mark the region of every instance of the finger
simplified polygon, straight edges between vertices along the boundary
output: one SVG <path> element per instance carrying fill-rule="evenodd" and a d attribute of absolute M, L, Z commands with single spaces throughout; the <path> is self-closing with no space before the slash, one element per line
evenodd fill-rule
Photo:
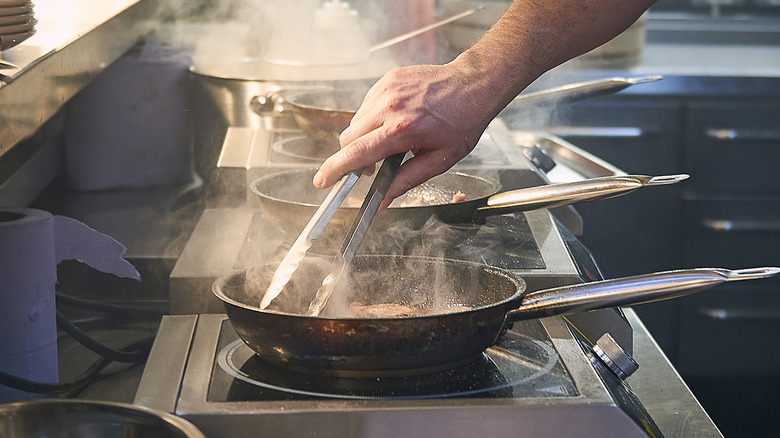
<path fill-rule="evenodd" d="M 383 125 L 386 113 L 382 109 L 382 103 L 377 101 L 369 95 L 366 96 L 345 130 L 340 133 L 339 142 L 341 147 L 345 147 L 362 136 L 367 134 L 372 131 L 378 129 Z"/>
<path fill-rule="evenodd" d="M 329 187 L 341 178 L 341 176 L 353 170 L 366 167 L 369 174 L 373 173 L 373 168 L 375 164 L 391 154 L 396 153 L 395 149 L 389 149 L 384 145 L 388 142 L 382 140 L 387 137 L 382 128 L 372 131 L 349 144 L 331 156 L 323 162 L 313 179 L 314 185 L 319 188 Z"/>
<path fill-rule="evenodd" d="M 382 127 L 384 120 L 384 114 L 370 108 L 364 103 L 358 110 L 351 120 L 349 125 L 340 133 L 339 142 L 342 149 L 359 138 L 373 131 Z"/>
<path fill-rule="evenodd" d="M 404 162 L 390 186 L 384 200 L 380 205 L 380 210 L 384 210 L 397 197 L 402 195 L 411 189 L 446 171 L 456 163 L 458 159 L 444 159 L 437 154 L 429 153 L 430 154 L 413 157 Z"/>

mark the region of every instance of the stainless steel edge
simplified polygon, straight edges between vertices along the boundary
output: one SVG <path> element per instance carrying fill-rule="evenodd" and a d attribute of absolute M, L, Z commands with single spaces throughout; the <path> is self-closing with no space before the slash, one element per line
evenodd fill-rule
<path fill-rule="evenodd" d="M 36 35 L 3 53 L 3 58 L 22 67 L 17 71 L 5 71 L 0 91 L 0 157 L 22 140 L 33 134 L 47 121 L 72 97 L 144 36 L 150 29 L 148 20 L 156 13 L 158 0 L 131 0 L 104 3 L 99 0 L 80 0 L 63 4 L 57 0 L 42 0 L 34 2 L 36 16 L 56 15 L 50 20 L 41 19 L 36 28 Z M 71 14 L 57 14 L 62 7 L 72 9 Z"/>
<path fill-rule="evenodd" d="M 714 438 L 723 436 L 710 418 L 632 309 L 624 309 L 625 315 L 634 329 L 634 359 L 640 364 L 640 368 L 626 380 L 653 419 L 666 437 Z M 663 383 L 663 390 L 659 390 L 659 382 Z"/>
<path fill-rule="evenodd" d="M 197 315 L 166 315 L 162 320 L 146 366 L 137 390 L 133 404 L 167 412 L 175 412 L 176 404 L 192 342 L 198 317 Z"/>

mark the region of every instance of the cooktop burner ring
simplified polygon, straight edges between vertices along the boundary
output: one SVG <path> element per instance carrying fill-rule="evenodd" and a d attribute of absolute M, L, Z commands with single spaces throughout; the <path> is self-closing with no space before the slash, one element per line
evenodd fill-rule
<path fill-rule="evenodd" d="M 219 367 L 234 379 L 262 390 L 269 390 L 304 397 L 359 400 L 404 400 L 473 397 L 511 397 L 514 387 L 533 384 L 539 378 L 553 371 L 558 363 L 558 356 L 554 349 L 546 343 L 511 331 L 501 345 L 492 347 L 484 352 L 481 358 L 469 364 L 442 372 L 417 376 L 408 376 L 373 378 L 357 378 L 307 374 L 286 370 L 266 363 L 239 339 L 228 344 L 218 353 L 217 360 Z M 556 394 L 554 388 L 550 390 L 552 396 L 569 394 Z"/>

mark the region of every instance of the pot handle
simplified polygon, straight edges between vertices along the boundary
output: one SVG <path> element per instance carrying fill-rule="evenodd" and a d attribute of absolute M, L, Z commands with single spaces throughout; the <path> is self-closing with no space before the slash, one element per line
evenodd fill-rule
<path fill-rule="evenodd" d="M 486 204 L 477 208 L 475 214 L 484 216 L 512 212 L 558 207 L 584 201 L 591 201 L 610 198 L 629 193 L 642 187 L 651 186 L 673 184 L 687 179 L 690 175 L 684 174 L 651 177 L 643 175 L 616 175 L 565 183 L 552 184 L 520 189 L 499 193 L 488 198 Z"/>
<path fill-rule="evenodd" d="M 526 294 L 519 307 L 507 312 L 507 320 L 513 321 L 551 316 L 619 306 L 624 306 L 675 298 L 706 290 L 725 282 L 766 278 L 776 275 L 780 272 L 778 266 L 735 270 L 716 268 L 704 268 L 667 271 L 579 284 L 543 290 Z"/>
<path fill-rule="evenodd" d="M 530 107 L 546 105 L 553 105 L 576 102 L 591 98 L 614 94 L 632 85 L 657 81 L 663 77 L 654 75 L 631 78 L 616 77 L 569 84 L 535 92 L 521 94 L 514 98 L 502 111 L 501 116 L 506 116 L 508 112 L 526 109 Z"/>

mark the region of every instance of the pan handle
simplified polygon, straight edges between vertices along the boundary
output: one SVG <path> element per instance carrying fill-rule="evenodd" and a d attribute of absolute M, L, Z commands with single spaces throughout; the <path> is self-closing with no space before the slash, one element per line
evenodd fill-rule
<path fill-rule="evenodd" d="M 632 78 L 614 77 L 610 78 L 569 84 L 535 92 L 520 94 L 511 101 L 502 112 L 501 116 L 507 116 L 506 112 L 509 112 L 535 106 L 571 103 L 587 99 L 614 94 L 632 85 L 657 81 L 663 77 L 654 75 Z"/>
<path fill-rule="evenodd" d="M 651 186 L 673 184 L 687 179 L 690 175 L 684 174 L 651 177 L 643 175 L 616 175 L 571 182 L 545 185 L 503 192 L 489 197 L 485 205 L 477 207 L 475 214 L 484 216 L 505 213 L 563 206 L 583 201 L 590 201 L 610 198 L 629 193 L 642 187 Z"/>
<path fill-rule="evenodd" d="M 551 316 L 619 306 L 624 306 L 676 298 L 709 289 L 725 282 L 766 278 L 776 275 L 780 272 L 779 267 L 765 267 L 734 270 L 718 268 L 707 268 L 667 271 L 628 277 L 572 285 L 528 293 L 523 299 L 520 306 L 507 312 L 507 320 L 513 321 Z"/>

